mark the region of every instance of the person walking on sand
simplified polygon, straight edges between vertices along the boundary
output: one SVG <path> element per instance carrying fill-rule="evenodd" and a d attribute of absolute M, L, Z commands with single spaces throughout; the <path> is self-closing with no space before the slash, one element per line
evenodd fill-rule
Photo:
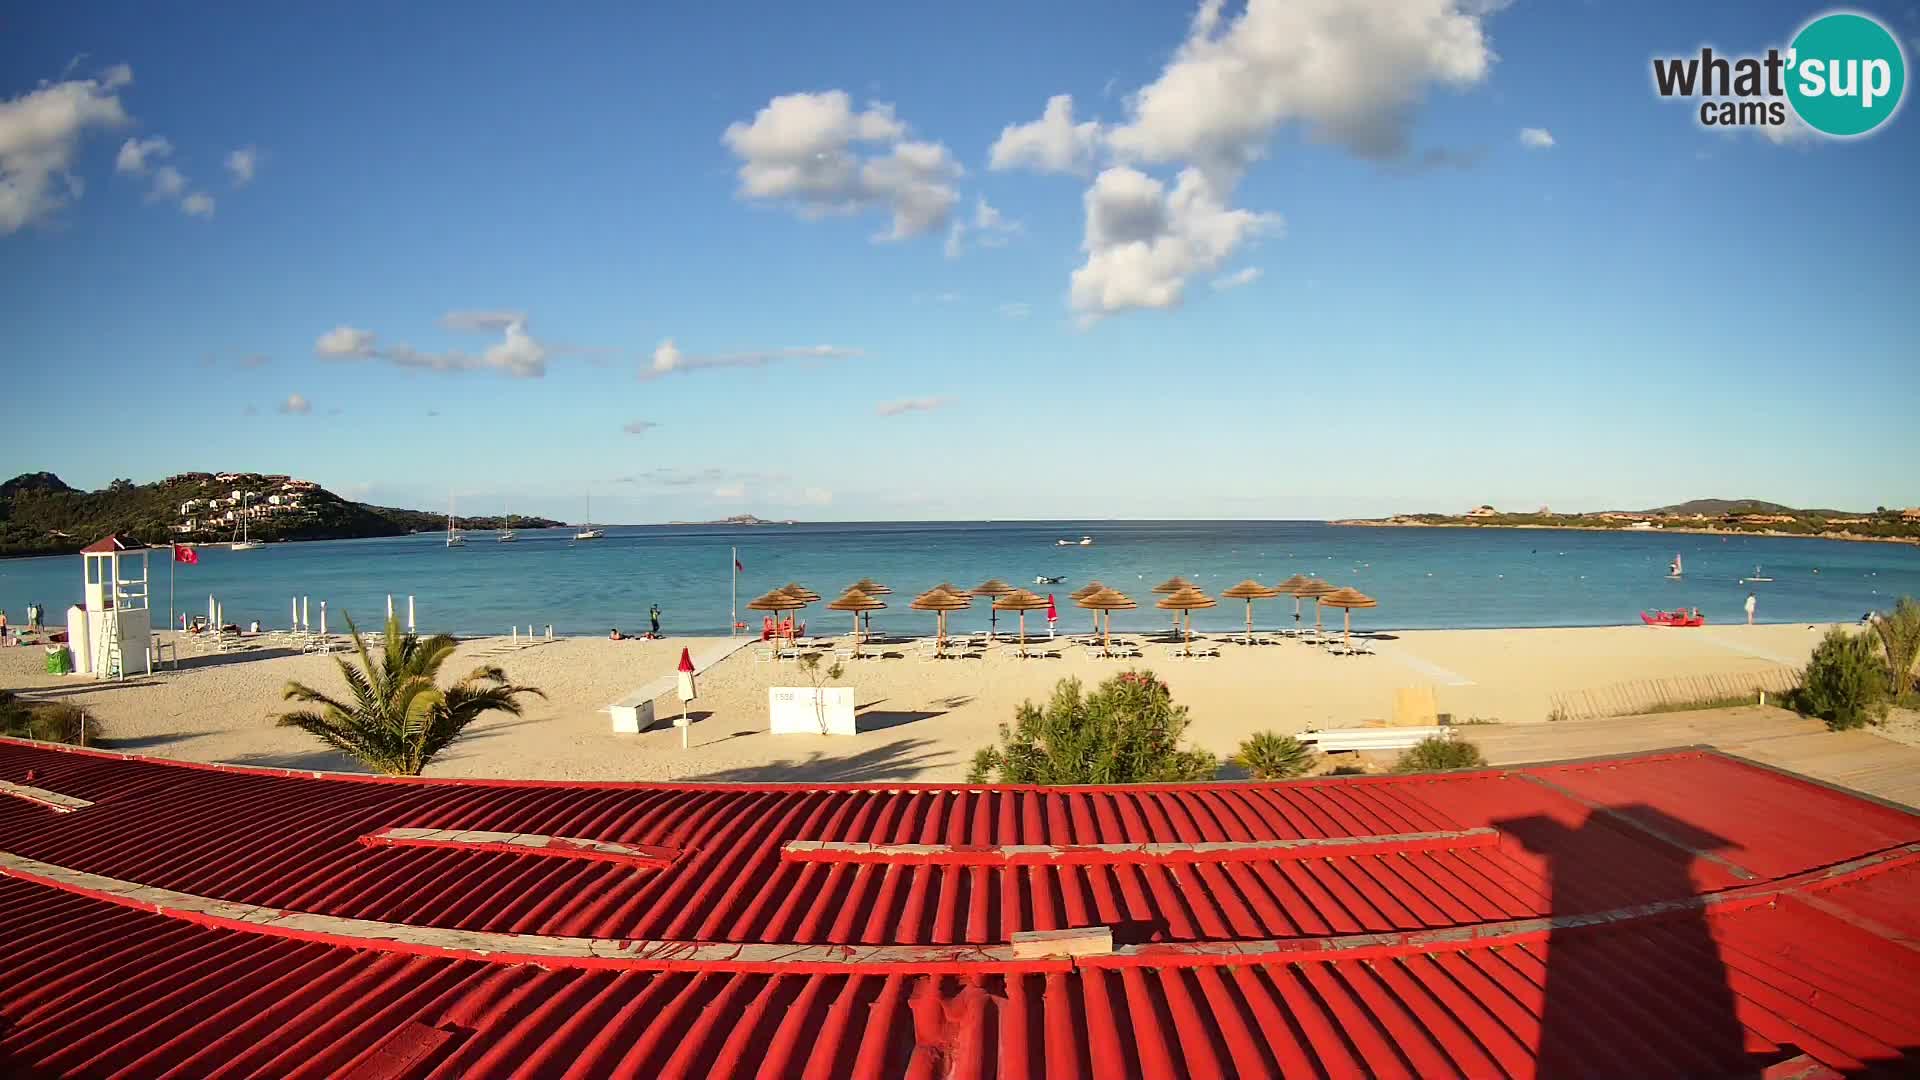
<path fill-rule="evenodd" d="M 1750 592 L 1745 601 L 1744 607 L 1748 625 L 1753 625 L 1757 603 L 1757 598 L 1755 594 Z"/>
<path fill-rule="evenodd" d="M 651 626 L 651 634 L 657 638 L 660 634 L 660 627 L 661 611 L 656 603 L 650 607 L 649 615 Z"/>

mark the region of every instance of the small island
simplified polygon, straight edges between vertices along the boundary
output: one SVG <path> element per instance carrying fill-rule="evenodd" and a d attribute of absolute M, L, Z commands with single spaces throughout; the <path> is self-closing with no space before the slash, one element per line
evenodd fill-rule
<path fill-rule="evenodd" d="M 760 518 L 752 514 L 742 514 L 716 520 L 692 522 L 688 521 L 678 521 L 668 522 L 672 526 L 735 526 L 792 525 L 799 523 L 790 519 L 782 521 L 777 521 Z"/>
<path fill-rule="evenodd" d="M 1645 510 L 1558 514 L 1543 506 L 1532 512 L 1501 511 L 1486 503 L 1457 515 L 1426 513 L 1394 515 L 1386 518 L 1337 520 L 1329 524 L 1349 526 L 1507 528 L 1582 530 L 1627 530 L 1714 534 L 1738 533 L 1756 535 L 1906 543 L 1920 543 L 1920 506 L 1901 509 L 1878 507 L 1871 512 L 1795 508 L 1760 500 L 1701 499 Z"/>

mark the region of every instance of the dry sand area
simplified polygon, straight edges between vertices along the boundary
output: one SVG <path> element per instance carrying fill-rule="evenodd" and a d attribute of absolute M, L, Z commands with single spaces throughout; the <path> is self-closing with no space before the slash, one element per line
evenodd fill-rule
<path fill-rule="evenodd" d="M 1553 694 L 1642 680 L 1768 672 L 1802 663 L 1824 629 L 1797 624 L 1676 630 L 1640 627 L 1427 631 L 1382 635 L 1375 656 L 1337 657 L 1296 641 L 1261 648 L 1226 643 L 1218 660 L 1171 660 L 1175 647 L 1149 643 L 1144 660 L 1104 661 L 1060 641 L 1061 659 L 1021 659 L 998 645 L 975 658 L 927 661 L 900 644 L 876 648 L 904 656 L 848 662 L 840 684 L 854 688 L 862 732 L 854 737 L 767 734 L 767 688 L 809 685 L 793 663 L 758 662 L 752 645 L 701 674 L 687 751 L 665 719 L 680 712 L 671 693 L 656 702 L 662 725 L 637 735 L 613 735 L 605 705 L 672 671 L 683 645 L 699 657 L 721 643 L 711 640 L 622 641 L 568 639 L 513 651 L 499 638 L 464 642 L 445 670 L 451 676 L 481 662 L 501 664 L 514 681 L 542 687 L 548 698 L 528 700 L 525 716 L 488 716 L 428 769 L 429 775 L 610 780 L 826 781 L 961 780 L 973 751 L 990 742 L 1022 701 L 1046 699 L 1057 679 L 1075 676 L 1088 684 L 1132 666 L 1154 669 L 1191 712 L 1190 740 L 1225 756 L 1252 731 L 1354 725 L 1388 719 L 1397 687 L 1433 686 L 1440 710 L 1456 717 L 1517 723 L 1545 721 Z M 296 678 L 328 690 L 341 688 L 331 658 L 265 651 L 182 659 L 182 669 L 110 684 L 43 674 L 40 648 L 0 649 L 0 686 L 75 702 L 95 714 L 108 744 L 132 752 L 195 760 L 352 771 L 358 767 L 298 730 L 274 726 L 285 681 Z"/>

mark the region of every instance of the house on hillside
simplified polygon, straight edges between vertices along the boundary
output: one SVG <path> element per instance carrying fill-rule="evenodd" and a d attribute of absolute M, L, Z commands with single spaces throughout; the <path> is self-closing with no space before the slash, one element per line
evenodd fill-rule
<path fill-rule="evenodd" d="M 1498 516 L 1499 512 L 1490 504 L 1482 504 L 1469 510 L 1465 516 L 1472 518 L 1484 518 Z"/>

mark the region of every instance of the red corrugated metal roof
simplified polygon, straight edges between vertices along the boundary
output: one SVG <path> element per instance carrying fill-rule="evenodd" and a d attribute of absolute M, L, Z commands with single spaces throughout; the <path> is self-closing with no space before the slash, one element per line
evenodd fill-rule
<path fill-rule="evenodd" d="M 0 778 L 92 804 L 63 814 L 26 800 L 0 798 L 0 1069 L 79 1075 L 474 1075 L 805 1076 L 1732 1075 L 1792 1061 L 1847 1071 L 1920 1065 L 1920 818 L 1707 751 L 1433 777 L 1093 789 L 978 788 L 959 785 L 720 786 L 384 781 L 166 763 L 0 742 Z M 1112 954 L 1014 959 L 1015 932 L 1109 926 Z"/>
<path fill-rule="evenodd" d="M 121 534 L 111 534 L 81 549 L 83 553 L 107 553 L 130 550 L 145 549 L 148 545 Z"/>

